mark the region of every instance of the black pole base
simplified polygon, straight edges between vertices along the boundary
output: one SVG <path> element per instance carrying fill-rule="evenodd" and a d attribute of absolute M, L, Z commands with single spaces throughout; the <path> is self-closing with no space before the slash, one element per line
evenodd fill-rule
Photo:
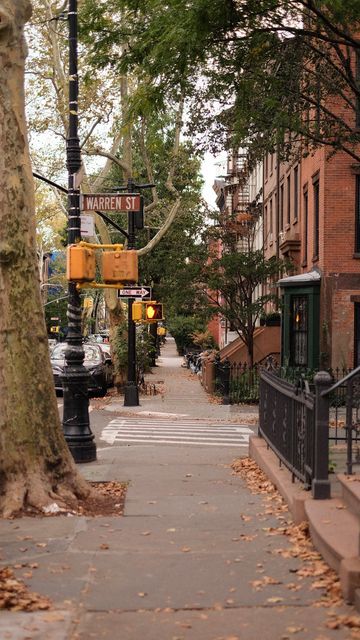
<path fill-rule="evenodd" d="M 132 383 L 128 383 L 125 385 L 124 394 L 124 405 L 122 406 L 139 406 L 139 396 L 138 389 L 136 385 Z"/>
<path fill-rule="evenodd" d="M 83 463 L 96 461 L 97 455 L 96 445 L 94 441 L 84 442 L 82 438 L 82 440 L 77 442 L 73 438 L 73 442 L 66 439 L 70 451 L 76 463 Z M 91 440 L 95 440 L 93 434 Z"/>

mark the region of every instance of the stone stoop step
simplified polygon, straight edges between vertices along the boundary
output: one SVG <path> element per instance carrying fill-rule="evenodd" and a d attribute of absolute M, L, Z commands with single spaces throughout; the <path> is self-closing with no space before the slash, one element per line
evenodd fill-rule
<path fill-rule="evenodd" d="M 352 475 L 338 474 L 337 477 L 338 481 L 339 481 L 342 493 L 342 499 L 350 511 L 360 519 L 360 475 Z"/>
<path fill-rule="evenodd" d="M 356 590 L 360 587 L 360 567 L 359 546 L 360 524 L 359 518 L 351 512 L 342 499 L 334 498 L 330 500 L 317 500 L 309 499 L 305 501 L 305 511 L 309 523 L 311 537 L 315 546 L 327 562 L 339 575 L 344 598 L 349 602 L 354 603 Z"/>

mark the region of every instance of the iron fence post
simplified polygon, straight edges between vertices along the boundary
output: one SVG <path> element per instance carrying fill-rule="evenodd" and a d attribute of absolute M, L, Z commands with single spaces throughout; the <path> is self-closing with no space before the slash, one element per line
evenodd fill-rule
<path fill-rule="evenodd" d="M 223 397 L 222 404 L 227 405 L 231 404 L 230 403 L 230 367 L 231 367 L 230 363 L 228 359 L 225 359 L 221 366 L 222 368 L 223 395 Z"/>
<path fill-rule="evenodd" d="M 347 381 L 346 398 L 346 429 L 347 451 L 347 455 L 346 466 L 348 475 L 352 475 L 353 471 L 353 464 L 352 441 L 352 437 L 353 403 L 353 379 Z"/>
<path fill-rule="evenodd" d="M 321 371 L 316 374 L 314 379 L 315 389 L 315 426 L 314 459 L 314 474 L 312 482 L 312 494 L 314 499 L 330 499 L 330 483 L 328 478 L 329 456 L 329 400 L 328 396 L 323 394 L 331 386 L 331 377 L 329 372 Z"/>

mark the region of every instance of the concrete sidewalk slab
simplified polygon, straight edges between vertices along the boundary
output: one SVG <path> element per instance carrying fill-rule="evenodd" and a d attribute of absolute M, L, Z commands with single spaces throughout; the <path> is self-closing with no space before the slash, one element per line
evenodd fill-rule
<path fill-rule="evenodd" d="M 0 522 L 0 544 L 3 564 L 17 564 L 16 575 L 24 578 L 31 589 L 53 598 L 53 609 L 48 612 L 0 614 L 0 638 L 10 640 L 83 640 L 106 638 L 114 640 L 285 640 L 295 636 L 297 640 L 349 640 L 349 630 L 343 627 L 335 631 L 325 627 L 330 613 L 352 615 L 354 610 L 343 603 L 335 608 L 318 606 L 324 591 L 313 587 L 312 577 L 296 574 L 304 561 L 291 551 L 291 541 L 283 532 L 290 514 L 274 511 L 265 496 L 251 494 L 239 476 L 232 473 L 230 466 L 234 458 L 243 455 L 245 450 L 183 446 L 114 446 L 98 450 L 99 460 L 79 467 L 89 480 L 116 480 L 130 481 L 124 517 L 83 517 L 29 518 Z M 220 421 L 233 420 L 229 407 L 209 404 L 209 399 L 200 392 L 189 403 L 188 384 L 199 390 L 198 380 L 188 379 L 177 361 L 167 362 L 167 366 L 160 370 L 171 399 L 150 398 L 151 411 L 160 411 L 156 403 L 163 402 L 165 412 L 184 413 L 188 411 L 193 418 L 215 416 Z M 177 358 L 170 341 L 167 359 Z M 30 560 L 34 568 L 29 570 Z"/>

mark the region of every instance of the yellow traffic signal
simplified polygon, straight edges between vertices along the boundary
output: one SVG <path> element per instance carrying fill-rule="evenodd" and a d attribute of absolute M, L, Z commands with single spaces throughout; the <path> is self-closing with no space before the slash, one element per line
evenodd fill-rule
<path fill-rule="evenodd" d="M 60 331 L 60 326 L 51 326 L 50 328 L 50 332 L 53 333 L 59 333 Z"/>
<path fill-rule="evenodd" d="M 163 306 L 161 303 L 151 302 L 147 302 L 149 303 L 145 303 L 145 320 L 149 322 L 154 321 L 152 322 L 156 322 L 160 320 L 163 320 Z"/>
<path fill-rule="evenodd" d="M 143 303 L 141 302 L 133 302 L 132 307 L 132 320 L 135 321 L 141 321 L 143 318 Z"/>
<path fill-rule="evenodd" d="M 124 251 L 105 251 L 102 255 L 102 269 L 104 282 L 108 284 L 116 283 L 137 282 L 138 278 L 138 256 L 136 250 L 126 250 Z"/>
<path fill-rule="evenodd" d="M 95 278 L 95 252 L 90 248 L 82 246 L 78 244 L 72 244 L 67 249 L 67 278 L 69 281 L 82 282 L 92 282 Z"/>

